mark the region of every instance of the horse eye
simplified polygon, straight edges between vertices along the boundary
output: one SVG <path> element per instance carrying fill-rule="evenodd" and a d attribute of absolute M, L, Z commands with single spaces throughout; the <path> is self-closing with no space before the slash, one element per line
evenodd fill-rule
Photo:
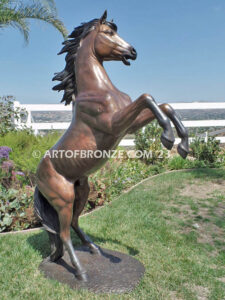
<path fill-rule="evenodd" d="M 104 31 L 104 33 L 112 36 L 114 33 L 112 30 L 108 30 Z"/>

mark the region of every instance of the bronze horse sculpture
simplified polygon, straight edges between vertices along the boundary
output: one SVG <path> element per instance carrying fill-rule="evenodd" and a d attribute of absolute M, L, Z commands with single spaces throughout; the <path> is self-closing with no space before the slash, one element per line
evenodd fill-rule
<path fill-rule="evenodd" d="M 112 60 L 121 61 L 126 65 L 130 65 L 129 59 L 135 60 L 137 56 L 136 50 L 117 34 L 117 26 L 112 22 L 106 20 L 107 15 L 106 11 L 100 19 L 94 19 L 75 28 L 64 44 L 64 46 L 59 54 L 66 53 L 66 65 L 64 70 L 56 75 L 53 79 L 61 82 L 52 89 L 60 91 L 64 90 L 63 100 L 67 104 L 73 103 L 73 117 L 70 126 L 60 139 L 49 151 L 84 150 L 106 150 L 115 149 L 123 137 L 128 133 L 133 133 L 156 118 L 163 130 L 161 142 L 167 149 L 171 149 L 175 140 L 170 123 L 171 119 L 181 140 L 177 149 L 179 154 L 184 158 L 188 155 L 188 134 L 176 113 L 170 105 L 164 104 L 158 106 L 153 97 L 148 94 L 143 94 L 136 100 L 132 102 L 128 95 L 118 90 L 110 80 L 103 66 L 103 62 Z M 51 246 L 51 254 L 48 259 L 55 261 L 63 256 L 64 248 L 68 251 L 72 264 L 75 268 L 78 279 L 86 281 L 87 276 L 75 253 L 70 236 L 70 226 L 74 229 L 83 244 L 87 245 L 92 253 L 101 255 L 101 251 L 79 227 L 78 220 L 88 198 L 89 191 L 88 176 L 103 165 L 107 159 L 103 158 L 87 157 L 88 158 L 75 157 L 69 158 L 65 157 L 57 158 L 53 156 L 44 156 L 39 164 L 36 175 L 37 179 L 37 184 L 35 192 L 35 208 L 36 212 L 49 235 Z"/>

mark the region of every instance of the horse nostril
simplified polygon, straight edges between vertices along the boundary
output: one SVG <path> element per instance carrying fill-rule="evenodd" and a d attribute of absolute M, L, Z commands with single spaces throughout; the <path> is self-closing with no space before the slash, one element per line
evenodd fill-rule
<path fill-rule="evenodd" d="M 137 56 L 137 52 L 136 51 L 132 46 L 131 50 L 131 54 L 135 57 Z"/>

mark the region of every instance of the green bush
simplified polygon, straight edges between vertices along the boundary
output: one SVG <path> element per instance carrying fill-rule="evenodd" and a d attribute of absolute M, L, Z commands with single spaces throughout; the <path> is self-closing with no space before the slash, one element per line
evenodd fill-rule
<path fill-rule="evenodd" d="M 143 151 L 141 152 L 148 151 L 151 155 L 147 158 L 148 157 L 143 157 L 144 162 L 148 164 L 155 164 L 160 163 L 162 164 L 166 162 L 168 157 L 168 151 L 162 146 L 160 138 L 162 133 L 162 129 L 155 120 L 149 124 L 143 129 L 140 130 L 135 133 L 135 146 L 136 150 L 138 150 Z"/>
<path fill-rule="evenodd" d="M 18 109 L 14 109 L 14 104 L 15 98 L 12 96 L 2 96 L 4 97 L 0 97 L 0 136 L 3 136 L 9 132 L 11 132 L 17 129 L 15 123 L 15 121 L 17 121 L 21 118 L 19 117 L 23 117 L 27 114 L 26 113 L 24 110 L 17 108 Z"/>
<path fill-rule="evenodd" d="M 177 155 L 174 156 L 168 160 L 167 168 L 170 170 L 188 169 L 195 168 L 204 168 L 207 166 L 204 161 L 195 160 L 191 160 L 187 158 L 185 159 L 184 159 Z"/>
<path fill-rule="evenodd" d="M 29 131 L 25 130 L 17 131 L 10 132 L 0 138 L 0 145 L 6 145 L 12 149 L 12 152 L 10 153 L 10 157 L 14 162 L 17 169 L 22 171 L 27 174 L 28 173 L 35 173 L 38 164 L 41 158 L 47 150 L 53 146 L 59 138 L 60 134 L 56 132 L 51 132 L 45 136 L 35 135 Z"/>
<path fill-rule="evenodd" d="M 219 156 L 218 163 L 219 161 L 218 165 L 221 166 L 225 167 L 225 148 L 221 148 L 220 150 L 221 150 L 219 154 Z"/>
<path fill-rule="evenodd" d="M 33 197 L 34 189 L 28 186 L 24 187 L 20 190 L 11 188 L 7 189 L 0 184 L 0 196 L 1 194 L 0 201 L 0 232 L 4 231 L 24 229 L 34 227 L 39 224 L 35 218 L 33 212 Z"/>
<path fill-rule="evenodd" d="M 34 227 L 39 224 L 34 216 L 33 207 L 34 181 L 33 177 L 41 157 L 45 152 L 48 149 L 57 141 L 60 135 L 56 133 L 51 133 L 45 136 L 36 136 L 28 130 L 22 130 L 16 131 L 9 132 L 3 136 L 0 136 L 0 145 L 8 145 L 6 146 L 0 146 L 0 231 L 7 231 L 23 229 Z M 33 154 L 34 151 L 39 151 L 40 157 L 35 157 Z"/>
<path fill-rule="evenodd" d="M 200 161 L 204 161 L 207 164 L 212 164 L 216 163 L 219 157 L 219 154 L 221 150 L 219 144 L 221 143 L 213 137 L 209 137 L 207 141 L 206 141 L 202 138 L 195 138 L 190 145 L 190 155 L 191 155 L 195 158 Z"/>
<path fill-rule="evenodd" d="M 189 163 L 188 159 L 184 159 L 177 155 L 174 156 L 168 160 L 168 169 L 172 170 L 176 170 L 181 169 L 189 168 Z"/>
<path fill-rule="evenodd" d="M 92 192 L 89 198 L 91 206 L 93 207 L 96 205 L 102 205 L 106 201 L 111 201 L 115 197 L 122 193 L 121 192 L 144 179 L 152 175 L 158 174 L 164 170 L 161 166 L 157 165 L 148 166 L 139 159 L 133 159 L 125 157 L 120 160 L 115 158 L 111 158 L 102 168 L 95 173 L 90 176 L 90 180 L 92 188 L 91 191 Z M 95 203 L 93 206 L 93 201 Z"/>
<path fill-rule="evenodd" d="M 23 229 L 34 226 L 37 222 L 34 217 L 32 205 L 33 196 L 34 188 L 28 185 L 29 181 L 23 172 L 17 171 L 15 165 L 13 161 L 9 159 L 10 152 L 12 152 L 12 149 L 6 146 L 0 146 L 0 232 L 3 231 Z"/>
<path fill-rule="evenodd" d="M 33 198 L 35 181 L 34 178 L 34 174 L 41 157 L 49 148 L 53 146 L 60 136 L 57 132 L 48 134 L 44 136 L 36 136 L 28 130 L 15 130 L 7 133 L 3 136 L 0 136 L 0 145 L 8 145 L 6 146 L 0 146 L 0 231 L 9 231 L 30 228 L 37 226 L 39 223 L 34 216 L 33 207 Z M 39 151 L 39 158 L 33 155 L 34 151 Z"/>

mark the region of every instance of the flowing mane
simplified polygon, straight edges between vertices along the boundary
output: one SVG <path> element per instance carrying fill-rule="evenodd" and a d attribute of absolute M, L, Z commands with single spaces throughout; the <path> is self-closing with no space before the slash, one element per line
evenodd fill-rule
<path fill-rule="evenodd" d="M 79 26 L 74 29 L 72 33 L 67 37 L 70 38 L 62 43 L 64 46 L 60 52 L 58 53 L 59 55 L 68 52 L 65 58 L 66 62 L 66 65 L 63 71 L 56 73 L 52 80 L 62 81 L 52 88 L 58 91 L 64 90 L 64 94 L 61 102 L 65 102 L 65 105 L 67 105 L 74 101 L 77 94 L 77 90 L 75 70 L 75 64 L 77 51 L 80 45 L 80 41 L 86 37 L 92 30 L 94 30 L 99 20 L 100 19 L 94 19 L 90 21 L 83 23 Z M 106 24 L 114 30 L 117 31 L 117 26 L 112 22 L 105 21 L 104 23 Z"/>

